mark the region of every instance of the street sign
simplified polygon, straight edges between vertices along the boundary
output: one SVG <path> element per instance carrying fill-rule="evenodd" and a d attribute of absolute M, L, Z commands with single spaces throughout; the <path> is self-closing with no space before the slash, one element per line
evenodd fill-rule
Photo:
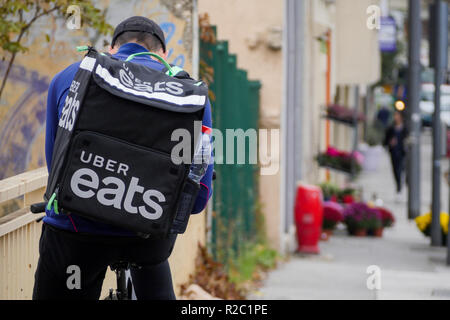
<path fill-rule="evenodd" d="M 395 52 L 397 49 L 397 28 L 396 23 L 393 17 L 387 16 L 385 17 L 381 17 L 380 23 L 379 40 L 379 44 L 381 52 Z"/>

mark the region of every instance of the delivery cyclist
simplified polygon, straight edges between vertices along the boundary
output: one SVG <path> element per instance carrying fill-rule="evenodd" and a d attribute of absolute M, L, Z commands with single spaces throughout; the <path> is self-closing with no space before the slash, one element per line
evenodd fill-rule
<path fill-rule="evenodd" d="M 168 259 L 175 244 L 176 234 L 170 234 L 166 239 L 141 238 L 126 230 L 83 218 L 74 214 L 55 214 L 53 208 L 46 211 L 39 247 L 40 256 L 35 276 L 33 299 L 99 299 L 103 281 L 108 265 L 120 261 L 125 261 L 139 265 L 139 269 L 131 268 L 134 288 L 138 299 L 175 299 Z M 154 22 L 144 17 L 137 16 L 126 19 L 116 27 L 109 52 L 115 58 L 125 60 L 132 54 L 149 51 L 157 54 L 166 59 L 167 55 L 164 35 L 160 27 Z M 70 85 L 80 65 L 80 61 L 71 65 L 55 76 L 50 85 L 48 92 L 46 132 L 46 158 L 49 171 L 51 167 L 52 155 L 58 123 Z M 210 164 L 200 181 L 200 190 L 195 202 L 193 213 L 198 213 L 203 210 L 211 194 L 211 183 L 214 165 Z M 134 57 L 133 62 L 164 72 L 164 65 L 146 55 Z M 80 285 L 67 287 L 68 277 L 72 275 L 73 270 L 80 270 Z M 209 101 L 204 109 L 203 128 L 211 128 L 211 111 Z"/>

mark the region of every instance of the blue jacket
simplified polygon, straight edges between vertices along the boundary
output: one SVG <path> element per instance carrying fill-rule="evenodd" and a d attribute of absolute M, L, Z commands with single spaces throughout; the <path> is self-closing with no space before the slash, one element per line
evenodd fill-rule
<path fill-rule="evenodd" d="M 56 75 L 53 79 L 48 89 L 46 131 L 46 137 L 45 150 L 48 170 L 50 171 L 53 148 L 59 120 L 70 85 L 79 67 L 80 61 L 71 65 Z M 135 234 L 123 229 L 86 219 L 74 214 L 67 215 L 61 214 L 57 215 L 53 210 L 46 212 L 46 216 L 44 222 L 61 229 L 78 232 L 111 235 L 131 236 Z M 210 164 L 206 173 L 201 182 L 201 188 L 194 207 L 193 213 L 200 213 L 205 207 L 211 195 L 212 191 L 211 184 L 212 184 L 213 164 Z M 133 53 L 149 51 L 136 43 L 128 43 L 120 47 L 118 52 L 113 56 L 123 60 Z M 165 66 L 157 61 L 153 60 L 148 56 L 138 56 L 133 59 L 133 63 L 139 63 L 151 68 L 158 70 L 163 70 Z M 211 128 L 212 126 L 210 102 L 208 100 L 205 110 L 203 121 L 203 125 Z"/>

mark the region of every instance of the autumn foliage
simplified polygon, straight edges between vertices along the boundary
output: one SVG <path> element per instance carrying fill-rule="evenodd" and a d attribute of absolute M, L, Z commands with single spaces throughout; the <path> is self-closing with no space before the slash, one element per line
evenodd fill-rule
<path fill-rule="evenodd" d="M 196 270 L 194 274 L 190 276 L 189 284 L 196 284 L 198 285 L 210 294 L 215 297 L 228 300 L 245 300 L 245 294 L 242 290 L 237 288 L 236 284 L 232 283 L 229 278 L 225 267 L 220 263 L 215 261 L 207 251 L 207 249 L 199 243 L 199 252 L 195 262 L 196 266 Z M 188 285 L 181 285 L 181 295 L 185 295 Z"/>

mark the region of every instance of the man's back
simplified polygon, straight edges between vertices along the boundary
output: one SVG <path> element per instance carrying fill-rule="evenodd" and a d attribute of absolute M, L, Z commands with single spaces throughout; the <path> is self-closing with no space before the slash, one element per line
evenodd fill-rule
<path fill-rule="evenodd" d="M 58 122 L 71 83 L 81 63 L 79 62 L 73 64 L 55 76 L 50 86 L 48 95 L 47 118 L 46 151 L 47 165 L 50 171 L 51 165 L 51 161 Z M 85 219 L 76 215 L 66 215 L 56 214 L 53 209 L 47 212 L 47 216 L 44 220 L 44 222 L 65 230 L 84 233 L 131 236 L 135 234 L 119 228 Z M 203 209 L 210 196 L 212 172 L 212 166 L 211 164 L 201 182 L 201 189 L 199 195 L 195 204 L 193 213 L 198 213 Z M 141 45 L 134 43 L 128 43 L 121 46 L 116 54 L 112 56 L 118 59 L 123 60 L 136 53 L 149 51 Z M 142 64 L 153 69 L 160 71 L 164 70 L 164 65 L 154 60 L 147 56 L 138 56 L 133 59 L 134 63 Z M 211 128 L 211 112 L 209 103 L 207 103 L 203 120 L 203 125 Z"/>

